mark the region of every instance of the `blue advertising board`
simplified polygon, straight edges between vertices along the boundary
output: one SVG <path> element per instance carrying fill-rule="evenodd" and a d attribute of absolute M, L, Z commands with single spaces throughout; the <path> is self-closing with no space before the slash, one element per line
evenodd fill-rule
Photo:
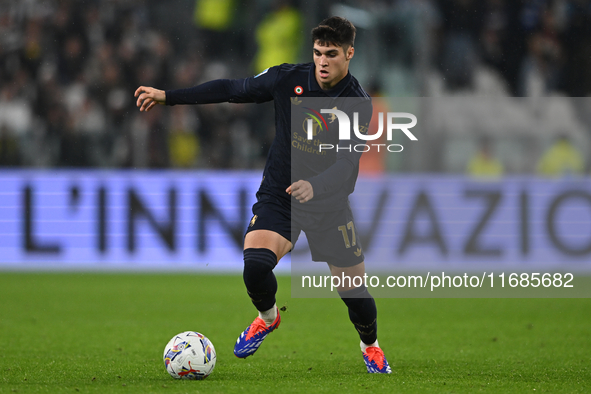
<path fill-rule="evenodd" d="M 4 170 L 0 175 L 0 270 L 190 270 L 220 272 L 240 272 L 242 268 L 242 241 L 260 181 L 260 172 L 184 171 L 61 171 Z M 356 220 L 355 225 L 365 252 L 367 266 L 373 269 L 392 270 L 442 269 L 453 270 L 480 270 L 488 268 L 545 269 L 565 269 L 578 272 L 591 272 L 591 182 L 585 178 L 550 180 L 531 177 L 510 177 L 497 181 L 479 181 L 463 177 L 422 175 L 386 176 L 360 178 L 351 201 Z M 311 259 L 303 241 L 293 251 L 294 259 Z M 289 271 L 289 259 L 280 263 L 278 270 Z"/>

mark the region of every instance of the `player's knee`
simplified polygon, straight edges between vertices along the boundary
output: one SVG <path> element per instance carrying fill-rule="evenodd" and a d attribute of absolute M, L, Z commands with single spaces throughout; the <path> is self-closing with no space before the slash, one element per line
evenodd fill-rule
<path fill-rule="evenodd" d="M 350 320 L 356 327 L 360 333 L 370 327 L 374 327 L 370 330 L 375 334 L 375 327 L 377 317 L 377 310 L 375 301 L 364 285 L 360 287 L 356 288 L 339 293 L 343 301 L 347 305 Z M 372 343 L 376 340 L 371 341 L 372 336 L 363 339 L 365 343 Z"/>
<path fill-rule="evenodd" d="M 371 319 L 377 313 L 375 301 L 364 285 L 350 290 L 339 292 L 340 297 L 347 306 L 351 315 L 358 316 L 363 320 Z M 358 320 L 356 317 L 354 320 Z"/>
<path fill-rule="evenodd" d="M 263 248 L 249 248 L 244 250 L 244 269 L 243 273 L 244 281 L 247 286 L 251 283 L 259 281 L 263 279 L 273 270 L 277 263 L 277 257 L 273 251 Z"/>
<path fill-rule="evenodd" d="M 347 301 L 345 300 L 352 299 L 362 299 L 367 298 L 371 299 L 373 298 L 369 292 L 366 286 L 362 285 L 362 286 L 354 288 L 349 290 L 343 291 L 339 291 L 338 293 L 341 298 L 347 303 Z"/>

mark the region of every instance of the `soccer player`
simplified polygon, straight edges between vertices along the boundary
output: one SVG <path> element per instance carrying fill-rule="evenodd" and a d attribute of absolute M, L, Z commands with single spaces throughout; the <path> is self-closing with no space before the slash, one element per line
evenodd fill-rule
<path fill-rule="evenodd" d="M 274 100 L 276 135 L 269 152 L 256 202 L 253 207 L 253 214 L 244 239 L 244 265 L 243 278 L 248 294 L 260 314 L 239 337 L 235 345 L 234 354 L 242 359 L 255 353 L 267 335 L 280 325 L 280 317 L 276 302 L 277 283 L 273 270 L 281 258 L 291 250 L 302 230 L 306 232 L 313 260 L 327 262 L 333 276 L 363 277 L 365 273 L 364 257 L 357 236 L 357 246 L 353 248 L 341 229 L 354 230 L 353 218 L 347 197 L 353 190 L 358 174 L 360 153 L 350 149 L 321 155 L 314 149 L 292 150 L 293 135 L 291 124 L 291 103 L 294 98 L 354 99 L 361 100 L 359 130 L 369 123 L 371 116 L 371 100 L 355 78 L 349 72 L 349 64 L 354 55 L 355 27 L 346 19 L 339 17 L 329 17 L 312 30 L 313 62 L 305 64 L 284 64 L 270 68 L 253 77 L 230 80 L 215 80 L 190 88 L 164 91 L 150 87 L 140 86 L 135 93 L 140 111 L 148 111 L 156 105 L 199 104 L 226 102 L 237 103 L 260 103 Z M 365 286 L 356 287 L 350 283 L 343 283 L 338 292 L 348 309 L 350 319 L 359 334 L 362 354 L 369 373 L 391 373 L 391 369 L 377 341 L 377 311 L 375 302 Z M 293 165 L 296 160 L 304 161 L 305 165 Z"/>

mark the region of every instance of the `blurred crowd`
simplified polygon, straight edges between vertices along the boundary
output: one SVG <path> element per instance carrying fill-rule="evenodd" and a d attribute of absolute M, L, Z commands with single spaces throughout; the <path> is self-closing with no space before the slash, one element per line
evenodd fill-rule
<path fill-rule="evenodd" d="M 591 51 L 591 3 L 587 0 L 523 0 L 519 1 L 493 0 L 480 1 L 472 0 L 440 0 L 442 20 L 443 43 L 440 47 L 440 65 L 449 85 L 453 87 L 471 83 L 470 78 L 479 62 L 489 66 L 503 77 L 511 94 L 518 96 L 544 95 L 559 91 L 568 96 L 586 96 L 591 90 Z"/>
<path fill-rule="evenodd" d="M 369 41 L 375 40 L 382 71 L 369 68 L 359 78 L 375 92 L 387 96 L 394 93 L 382 81 L 390 68 L 397 67 L 438 76 L 444 93 L 474 90 L 482 67 L 494 74 L 496 83 L 507 96 L 543 96 L 557 94 L 573 97 L 586 96 L 591 92 L 591 0 L 366 0 L 362 1 L 212 0 L 173 0 L 162 2 L 148 0 L 0 0 L 0 166 L 130 168 L 257 168 L 263 165 L 273 135 L 273 105 L 217 105 L 161 107 L 147 113 L 138 113 L 133 93 L 140 84 L 166 89 L 192 86 L 211 79 L 248 77 L 274 64 L 312 60 L 307 46 L 310 28 L 336 9 L 347 11 L 359 30 L 358 44 L 367 45 L 366 53 L 372 54 Z M 417 96 L 430 94 L 420 82 L 408 93 Z M 415 20 L 404 16 L 411 12 L 421 16 Z"/>

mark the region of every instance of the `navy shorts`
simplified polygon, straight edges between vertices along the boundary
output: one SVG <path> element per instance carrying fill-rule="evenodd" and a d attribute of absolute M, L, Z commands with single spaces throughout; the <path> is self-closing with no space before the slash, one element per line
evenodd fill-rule
<path fill-rule="evenodd" d="M 342 210 L 321 213 L 304 211 L 297 209 L 291 209 L 288 205 L 271 195 L 259 194 L 257 200 L 252 209 L 253 215 L 246 232 L 257 230 L 269 230 L 279 234 L 291 242 L 293 247 L 296 243 L 302 230 L 306 235 L 311 252 L 313 261 L 325 262 L 338 267 L 349 267 L 354 266 L 364 261 L 363 249 L 355 227 L 353 215 L 349 206 Z"/>

